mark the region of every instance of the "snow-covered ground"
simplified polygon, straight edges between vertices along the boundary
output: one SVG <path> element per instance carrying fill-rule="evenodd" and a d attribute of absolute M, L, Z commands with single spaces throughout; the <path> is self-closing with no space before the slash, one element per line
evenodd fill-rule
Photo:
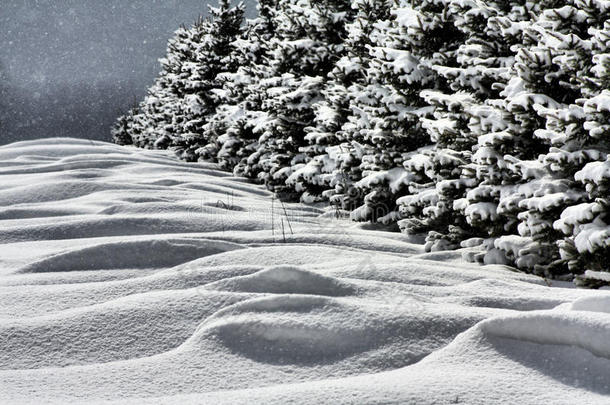
<path fill-rule="evenodd" d="M 51 139 L 0 146 L 0 402 L 9 404 L 58 402 L 133 403 L 277 404 L 296 403 L 415 403 L 420 404 L 489 403 L 610 403 L 610 296 L 607 292 L 550 287 L 542 280 L 499 266 L 481 267 L 463 262 L 459 252 L 424 254 L 420 245 L 410 243 L 404 235 L 373 230 L 364 225 L 333 218 L 333 211 L 296 204 L 280 204 L 265 189 L 215 169 L 211 164 L 183 164 L 165 152 L 130 149 L 104 143 L 70 139 Z"/>

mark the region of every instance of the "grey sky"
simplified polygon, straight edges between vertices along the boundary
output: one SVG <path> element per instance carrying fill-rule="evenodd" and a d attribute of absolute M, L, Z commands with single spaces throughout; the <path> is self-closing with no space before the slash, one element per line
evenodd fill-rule
<path fill-rule="evenodd" d="M 208 0 L 0 0 L 0 69 L 4 69 L 13 89 L 4 97 L 0 134 L 0 144 L 15 140 L 57 135 L 104 139 L 108 133 L 108 128 L 120 110 L 132 103 L 134 97 L 140 98 L 159 70 L 157 59 L 163 56 L 167 40 L 180 24 L 193 22 L 199 14 L 206 14 Z M 253 16 L 255 0 L 250 0 L 249 14 Z"/>

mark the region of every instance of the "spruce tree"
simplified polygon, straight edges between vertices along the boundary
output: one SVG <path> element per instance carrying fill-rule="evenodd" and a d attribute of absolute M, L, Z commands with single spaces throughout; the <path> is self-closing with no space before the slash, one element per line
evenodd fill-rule
<path fill-rule="evenodd" d="M 558 147 L 545 158 L 551 168 L 567 171 L 571 176 L 569 185 L 572 192 L 580 193 L 582 202 L 572 205 L 565 203 L 559 207 L 563 210 L 560 217 L 553 224 L 554 228 L 568 237 L 559 241 L 561 262 L 573 273 L 579 275 L 578 282 L 584 285 L 596 287 L 608 283 L 607 278 L 597 272 L 607 271 L 607 258 L 610 254 L 610 235 L 608 228 L 610 221 L 610 203 L 609 197 L 610 173 L 610 140 L 608 136 L 610 128 L 610 37 L 610 24 L 608 14 L 610 7 L 607 2 L 590 0 L 577 3 L 580 10 L 587 10 L 589 27 L 587 31 L 590 35 L 591 65 L 589 70 L 577 76 L 582 82 L 583 99 L 579 100 L 578 109 L 574 107 L 578 114 L 578 126 L 572 121 L 562 120 L 558 129 L 566 128 L 570 129 L 563 136 L 555 138 L 560 141 Z"/>
<path fill-rule="evenodd" d="M 310 202 L 331 199 L 338 205 L 345 208 L 349 205 L 349 194 L 344 191 L 353 188 L 353 183 L 359 180 L 361 173 L 350 170 L 358 159 L 354 154 L 356 148 L 347 141 L 344 128 L 353 114 L 350 108 L 350 101 L 359 94 L 366 82 L 366 73 L 371 57 L 369 53 L 375 22 L 389 18 L 390 3 L 388 0 L 361 0 L 353 2 L 352 7 L 356 12 L 354 20 L 346 25 L 346 38 L 343 44 L 345 51 L 328 75 L 322 91 L 322 100 L 314 106 L 314 126 L 305 128 L 307 145 L 299 149 L 305 156 L 306 163 L 295 166 L 295 171 L 287 182 L 303 193 L 301 200 Z"/>
<path fill-rule="evenodd" d="M 496 218 L 494 205 L 482 199 L 465 212 L 466 195 L 479 181 L 468 171 L 473 158 L 473 149 L 486 130 L 478 124 L 487 117 L 478 115 L 485 111 L 484 105 L 487 100 L 499 97 L 499 90 L 506 82 L 506 74 L 513 62 L 511 47 L 517 41 L 504 39 L 493 26 L 494 19 L 510 16 L 517 21 L 520 17 L 521 1 L 491 1 L 481 2 L 457 1 L 450 4 L 450 12 L 464 40 L 459 46 L 454 57 L 443 63 L 437 63 L 431 67 L 446 84 L 433 90 L 425 91 L 421 95 L 434 109 L 432 116 L 423 119 L 423 124 L 434 143 L 434 148 L 424 152 L 425 157 L 415 163 L 427 162 L 426 171 L 431 182 L 427 185 L 421 184 L 414 196 L 405 197 L 399 206 L 407 218 L 400 223 L 404 231 L 411 233 L 428 231 L 426 249 L 441 249 L 458 247 L 461 241 L 477 234 L 475 226 L 478 219 L 493 223 Z"/>
<path fill-rule="evenodd" d="M 199 19 L 195 25 L 189 29 L 183 26 L 179 28 L 168 42 L 166 56 L 160 60 L 162 69 L 154 84 L 150 87 L 144 100 L 139 104 L 138 108 L 131 109 L 127 114 L 119 118 L 116 128 L 123 128 L 127 131 L 119 139 L 131 139 L 134 145 L 145 148 L 168 148 L 178 138 L 184 113 L 180 107 L 184 96 L 185 78 L 181 75 L 182 65 L 194 60 L 197 51 L 192 40 L 193 33 L 198 31 L 202 26 L 203 20 Z"/>
<path fill-rule="evenodd" d="M 236 72 L 226 72 L 222 74 L 223 88 L 227 95 L 226 104 L 220 106 L 210 121 L 215 128 L 216 136 L 211 136 L 212 149 L 217 151 L 216 157 L 221 167 L 233 171 L 238 175 L 255 178 L 257 172 L 248 162 L 248 158 L 258 149 L 258 139 L 264 131 L 268 116 L 263 109 L 263 103 L 266 98 L 266 88 L 270 86 L 268 79 L 274 74 L 269 64 L 277 29 L 278 0 L 259 0 L 258 9 L 258 18 L 248 21 L 241 37 L 235 42 L 236 50 L 235 57 L 238 68 Z"/>
<path fill-rule="evenodd" d="M 111 130 L 111 134 L 113 142 L 122 145 L 134 145 L 134 140 L 132 136 L 134 133 L 133 124 L 134 126 L 134 116 L 138 115 L 139 111 L 139 107 L 136 103 L 133 107 L 129 109 L 127 113 L 119 117 L 116 122 L 113 126 Z"/>
<path fill-rule="evenodd" d="M 376 36 L 376 42 L 370 51 L 373 58 L 367 72 L 370 83 L 352 107 L 357 113 L 352 128 L 351 137 L 370 147 L 362 158 L 361 167 L 364 179 L 357 184 L 365 195 L 364 204 L 351 214 L 353 219 L 378 221 L 388 224 L 401 219 L 395 203 L 397 198 L 411 193 L 410 184 L 425 182 L 430 179 L 412 177 L 414 173 L 403 167 L 416 150 L 433 142 L 423 125 L 423 119 L 430 115 L 433 110 L 420 95 L 426 90 L 446 87 L 447 83 L 432 68 L 438 64 L 452 64 L 458 47 L 463 38 L 461 33 L 457 30 L 449 1 L 424 1 L 401 1 L 393 11 L 391 20 L 377 24 L 379 32 Z"/>
<path fill-rule="evenodd" d="M 315 114 L 312 105 L 322 99 L 323 82 L 344 49 L 342 44 L 345 38 L 345 25 L 351 17 L 350 1 L 344 0 L 337 0 L 322 2 L 304 0 L 296 1 L 280 0 L 277 6 L 279 11 L 275 15 L 275 35 L 271 41 L 271 53 L 268 61 L 273 74 L 262 84 L 266 89 L 266 98 L 263 102 L 263 109 L 266 114 L 263 132 L 259 139 L 257 151 L 249 157 L 238 170 L 262 181 L 271 189 L 294 197 L 293 187 L 286 184 L 286 180 L 292 173 L 307 158 L 298 149 L 305 145 L 306 128 L 313 125 Z"/>
<path fill-rule="evenodd" d="M 607 261 L 610 256 L 610 194 L 610 156 L 606 148 L 605 159 L 588 163 L 579 171 L 575 175 L 575 179 L 586 191 L 586 202 L 569 206 L 563 210 L 559 219 L 554 222 L 554 228 L 568 236 L 559 242 L 561 258 L 571 272 L 579 276 L 577 280 L 578 284 L 593 287 L 597 287 L 610 284 L 606 275 L 601 272 L 608 272 L 608 265 Z M 592 112 L 598 119 L 604 114 L 604 125 L 610 125 L 610 93 L 606 90 L 598 96 L 589 100 L 585 106 L 585 111 Z"/>
<path fill-rule="evenodd" d="M 547 149 L 536 158 L 528 161 L 515 161 L 512 165 L 524 181 L 517 190 L 516 197 L 520 199 L 518 206 L 518 230 L 520 245 L 518 249 L 509 248 L 517 266 L 547 277 L 570 277 L 569 269 L 561 258 L 557 244 L 563 235 L 552 226 L 566 207 L 583 202 L 586 198 L 584 189 L 574 181 L 574 174 L 587 163 L 600 159 L 607 147 L 588 135 L 583 125 L 586 118 L 583 112 L 583 103 L 588 92 L 582 78 L 590 75 L 592 67 L 592 47 L 589 30 L 604 24 L 608 17 L 608 13 L 594 7 L 590 8 L 579 0 L 556 8 L 544 10 L 532 27 L 537 38 L 537 44 L 531 48 L 531 54 L 545 60 L 546 69 L 541 78 L 549 87 L 540 86 L 553 101 L 535 104 L 534 108 L 545 121 L 542 128 L 535 130 L 534 135 Z M 585 2 L 592 6 L 594 2 Z"/>
<path fill-rule="evenodd" d="M 463 215 L 473 236 L 492 237 L 486 243 L 489 252 L 479 258 L 486 261 L 498 261 L 515 260 L 514 252 L 521 241 L 516 241 L 518 230 L 520 208 L 519 203 L 523 198 L 519 190 L 520 185 L 528 182 L 543 172 L 543 168 L 535 164 L 527 166 L 523 162 L 532 162 L 549 147 L 544 141 L 534 136 L 535 131 L 544 126 L 544 120 L 536 111 L 542 107 L 554 107 L 558 80 L 546 82 L 551 63 L 548 54 L 538 46 L 539 34 L 534 19 L 546 8 L 552 8 L 558 1 L 502 3 L 498 2 L 492 10 L 486 21 L 483 35 L 478 35 L 479 46 L 471 47 L 472 53 L 482 51 L 481 58 L 491 65 L 487 75 L 474 74 L 480 78 L 473 89 L 474 103 L 468 107 L 470 139 L 476 140 L 469 163 L 463 167 L 462 176 L 472 182 L 464 197 L 454 202 L 454 208 Z M 457 83 L 464 83 L 468 76 L 456 75 Z M 512 235 L 494 244 L 495 238 L 503 235 Z M 495 47 L 499 52 L 490 54 L 486 52 Z M 487 36 L 489 48 L 481 45 Z M 477 27 L 466 22 L 463 27 Z M 477 60 L 476 53 L 472 63 Z"/>
<path fill-rule="evenodd" d="M 184 106 L 184 116 L 180 130 L 180 137 L 174 141 L 174 146 L 182 150 L 183 157 L 187 160 L 210 159 L 215 157 L 215 151 L 205 147 L 218 135 L 207 124 L 215 113 L 218 106 L 227 101 L 223 86 L 222 74 L 226 72 L 233 72 L 237 70 L 238 66 L 235 41 L 241 35 L 245 8 L 244 4 L 240 3 L 232 8 L 230 0 L 220 0 L 218 7 L 209 7 L 209 18 L 203 22 L 191 38 L 196 45 L 196 57 L 194 61 L 182 64 L 180 76 L 185 78 L 184 94 L 182 98 Z"/>
<path fill-rule="evenodd" d="M 219 96 L 217 92 L 221 85 L 217 77 L 220 73 L 237 69 L 232 57 L 233 47 L 232 43 L 240 33 L 244 10 L 243 3 L 231 8 L 229 0 L 221 0 L 217 8 L 209 7 L 210 17 L 206 19 L 201 18 L 190 28 L 182 27 L 176 31 L 173 38 L 169 41 L 165 58 L 161 59 L 162 70 L 137 111 L 131 111 L 119 120 L 116 128 L 124 128 L 128 131 L 120 139 L 128 139 L 127 134 L 137 146 L 151 148 L 174 148 L 185 160 L 197 160 L 201 153 L 201 149 L 207 142 L 203 127 L 219 103 Z"/>

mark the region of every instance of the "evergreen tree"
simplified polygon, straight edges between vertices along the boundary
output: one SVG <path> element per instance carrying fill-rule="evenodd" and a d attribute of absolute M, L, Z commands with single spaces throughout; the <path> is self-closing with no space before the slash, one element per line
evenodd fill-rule
<path fill-rule="evenodd" d="M 544 141 L 534 136 L 535 131 L 543 126 L 544 120 L 537 112 L 537 108 L 557 106 L 553 92 L 559 81 L 547 82 L 545 76 L 551 67 L 550 56 L 537 46 L 540 34 L 532 19 L 539 15 L 542 9 L 551 8 L 556 2 L 515 2 L 485 3 L 491 7 L 474 12 L 485 19 L 483 32 L 476 35 L 464 45 L 461 59 L 465 64 L 468 74 L 448 70 L 444 73 L 455 76 L 454 87 L 468 82 L 470 74 L 480 78 L 469 91 L 474 101 L 467 109 L 469 139 L 475 141 L 469 163 L 463 166 L 462 175 L 468 182 L 465 197 L 455 201 L 453 208 L 464 217 L 473 236 L 492 237 L 487 243 L 488 253 L 479 258 L 486 261 L 504 261 L 515 258 L 512 254 L 514 238 L 504 240 L 502 244 L 493 244 L 497 236 L 517 234 L 519 203 L 523 198 L 519 192 L 519 185 L 527 182 L 543 172 L 540 165 L 523 165 L 524 161 L 533 161 L 548 148 Z M 467 66 L 480 59 L 490 66 L 487 74 L 480 74 Z M 471 23 L 465 17 L 461 29 L 481 31 L 475 18 Z M 496 249 L 510 247 L 503 252 Z"/>
<path fill-rule="evenodd" d="M 544 71 L 534 73 L 542 83 L 537 86 L 549 100 L 534 101 L 533 106 L 539 116 L 545 120 L 540 129 L 534 130 L 534 135 L 545 148 L 540 155 L 529 160 L 514 160 L 511 164 L 515 173 L 520 176 L 523 182 L 512 197 L 513 201 L 519 199 L 516 209 L 518 221 L 518 240 L 517 249 L 500 239 L 497 244 L 509 252 L 518 267 L 549 277 L 570 276 L 568 268 L 560 256 L 557 242 L 563 235 L 552 226 L 566 207 L 583 202 L 586 198 L 583 188 L 574 181 L 574 174 L 588 162 L 600 159 L 602 146 L 584 130 L 583 98 L 587 92 L 582 79 L 590 74 L 592 66 L 592 46 L 589 33 L 590 28 L 602 25 L 609 15 L 598 9 L 583 6 L 594 6 L 593 2 L 574 1 L 567 5 L 559 4 L 557 8 L 544 10 L 532 26 L 532 37 L 536 36 L 538 42 L 531 48 L 529 60 L 533 57 L 546 62 Z M 518 54 L 517 66 L 532 77 L 531 69 L 520 62 Z"/>
<path fill-rule="evenodd" d="M 229 0 L 221 0 L 218 8 L 210 7 L 210 18 L 206 19 L 201 18 L 190 28 L 182 27 L 178 29 L 168 44 L 166 57 L 161 60 L 162 70 L 137 111 L 132 110 L 118 121 L 117 128 L 126 130 L 118 141 L 131 139 L 136 146 L 151 148 L 163 148 L 174 147 L 186 160 L 197 160 L 200 154 L 200 150 L 207 142 L 203 129 L 207 118 L 212 114 L 219 103 L 217 90 L 222 86 L 217 77 L 220 73 L 237 69 L 232 57 L 234 50 L 232 43 L 240 33 L 244 10 L 243 3 L 231 8 Z"/>
<path fill-rule="evenodd" d="M 517 43 L 513 38 L 504 38 L 494 27 L 495 19 L 511 16 L 515 22 L 522 18 L 520 11 L 522 1 L 489 1 L 485 2 L 455 1 L 450 4 L 450 11 L 464 41 L 459 44 L 455 57 L 432 66 L 433 70 L 446 81 L 446 85 L 433 90 L 422 92 L 422 96 L 434 109 L 432 116 L 423 119 L 423 125 L 434 143 L 434 147 L 424 153 L 426 157 L 416 162 L 427 162 L 426 172 L 430 183 L 420 185 L 416 194 L 401 200 L 400 209 L 405 212 L 406 219 L 400 225 L 407 233 L 428 232 L 426 248 L 432 250 L 458 247 L 461 241 L 477 234 L 473 226 L 479 218 L 492 224 L 496 218 L 494 205 L 481 199 L 465 213 L 466 195 L 477 183 L 475 176 L 469 172 L 469 166 L 473 158 L 472 150 L 487 129 L 480 126 L 480 122 L 487 120 L 484 105 L 487 100 L 499 97 L 499 90 L 506 82 L 507 73 L 514 60 L 511 46 Z"/>
<path fill-rule="evenodd" d="M 133 107 L 129 109 L 127 113 L 119 117 L 116 122 L 113 126 L 111 130 L 111 134 L 113 142 L 122 145 L 134 145 L 134 140 L 132 136 L 134 133 L 133 124 L 134 126 L 134 116 L 138 115 L 139 111 L 139 106 L 138 108 L 137 102 Z"/>
<path fill-rule="evenodd" d="M 336 204 L 347 208 L 349 197 L 344 193 L 347 188 L 354 190 L 353 183 L 360 179 L 361 174 L 359 170 L 355 172 L 351 170 L 359 165 L 358 159 L 354 154 L 357 146 L 347 143 L 343 128 L 348 122 L 352 112 L 349 107 L 351 102 L 360 92 L 366 83 L 367 77 L 366 73 L 371 57 L 369 53 L 375 22 L 389 18 L 390 3 L 388 0 L 359 0 L 353 2 L 352 7 L 356 13 L 353 21 L 346 25 L 346 38 L 344 44 L 345 51 L 329 74 L 322 91 L 322 100 L 314 106 L 314 116 L 313 126 L 305 128 L 307 145 L 299 149 L 305 156 L 306 163 L 295 166 L 295 171 L 287 181 L 298 191 L 303 193 L 301 200 L 310 202 L 328 199 L 332 197 Z"/>
<path fill-rule="evenodd" d="M 248 21 L 243 34 L 235 43 L 236 51 L 235 57 L 238 68 L 236 72 L 226 72 L 221 75 L 226 96 L 225 104 L 220 106 L 215 114 L 210 120 L 215 136 L 211 136 L 212 150 L 217 151 L 216 157 L 221 167 L 247 177 L 255 178 L 257 171 L 248 163 L 248 159 L 258 149 L 258 139 L 264 131 L 268 116 L 263 109 L 263 103 L 266 99 L 266 88 L 270 86 L 269 78 L 273 75 L 269 62 L 277 29 L 278 0 L 259 0 L 258 8 L 259 18 Z"/>
<path fill-rule="evenodd" d="M 358 220 L 371 220 L 386 223 L 396 222 L 400 217 L 395 202 L 398 197 L 412 193 L 409 189 L 410 183 L 425 183 L 428 179 L 412 176 L 413 172 L 403 166 L 416 150 L 433 142 L 423 125 L 424 120 L 433 110 L 421 96 L 426 89 L 445 89 L 448 83 L 433 70 L 434 65 L 454 65 L 456 51 L 463 38 L 463 34 L 456 29 L 455 17 L 450 10 L 450 1 L 434 0 L 413 1 L 400 2 L 392 12 L 392 19 L 377 25 L 379 31 L 376 42 L 370 51 L 373 57 L 368 72 L 369 84 L 353 106 L 354 110 L 358 112 L 352 126 L 351 137 L 370 147 L 362 158 L 361 167 L 364 179 L 357 184 L 366 196 L 363 205 L 353 212 L 352 218 Z"/>
<path fill-rule="evenodd" d="M 259 139 L 258 150 L 246 160 L 239 170 L 264 182 L 270 189 L 284 193 L 292 194 L 293 187 L 286 184 L 287 179 L 299 164 L 307 159 L 298 149 L 305 145 L 306 128 L 312 126 L 314 118 L 313 104 L 322 99 L 323 82 L 344 49 L 342 44 L 345 38 L 345 25 L 351 18 L 350 2 L 346 0 L 337 0 L 321 2 L 306 0 L 293 1 L 280 0 L 277 7 L 279 11 L 275 16 L 275 35 L 271 41 L 271 54 L 268 61 L 272 73 L 264 85 L 266 89 L 266 98 L 263 102 L 263 109 L 266 114 L 263 132 Z"/>
<path fill-rule="evenodd" d="M 181 100 L 184 96 L 185 78 L 181 75 L 182 65 L 194 60 L 196 53 L 196 49 L 192 40 L 193 35 L 203 27 L 203 20 L 199 19 L 191 29 L 180 27 L 168 43 L 166 57 L 160 60 L 162 69 L 154 84 L 150 87 L 146 96 L 137 109 L 132 109 L 124 116 L 119 118 L 116 128 L 124 128 L 128 131 L 119 137 L 123 140 L 131 139 L 134 145 L 145 148 L 168 148 L 179 135 L 179 128 L 184 116 L 181 106 Z"/>
<path fill-rule="evenodd" d="M 589 27 L 587 31 L 590 36 L 591 64 L 589 69 L 578 76 L 582 83 L 583 99 L 579 100 L 579 106 L 571 108 L 577 112 L 577 119 L 568 120 L 564 115 L 555 114 L 548 122 L 553 124 L 557 118 L 561 119 L 557 126 L 558 130 L 569 129 L 563 136 L 558 132 L 550 132 L 558 142 L 558 147 L 544 159 L 552 169 L 566 171 L 569 175 L 571 193 L 579 193 L 581 203 L 571 205 L 564 202 L 560 205 L 561 215 L 553 224 L 555 229 L 568 237 L 559 241 L 561 262 L 574 274 L 580 274 L 578 282 L 584 285 L 597 287 L 607 283 L 607 278 L 599 275 L 598 271 L 607 271 L 607 258 L 610 254 L 610 233 L 607 228 L 610 223 L 610 203 L 609 197 L 610 173 L 610 163 L 608 159 L 610 152 L 610 140 L 608 136 L 610 125 L 610 40 L 609 3 L 600 1 L 585 1 L 577 3 L 580 10 L 587 10 Z"/>
<path fill-rule="evenodd" d="M 207 124 L 215 113 L 218 106 L 227 101 L 224 97 L 222 74 L 226 72 L 235 72 L 239 66 L 236 55 L 237 51 L 235 42 L 241 34 L 245 8 L 243 2 L 232 8 L 230 0 L 219 0 L 219 7 L 209 7 L 209 18 L 203 22 L 192 38 L 196 45 L 196 59 L 183 64 L 179 75 L 185 78 L 184 94 L 182 98 L 184 106 L 184 116 L 180 130 L 180 137 L 174 141 L 174 146 L 182 149 L 183 157 L 188 160 L 210 159 L 215 157 L 215 151 L 205 147 L 218 135 Z"/>

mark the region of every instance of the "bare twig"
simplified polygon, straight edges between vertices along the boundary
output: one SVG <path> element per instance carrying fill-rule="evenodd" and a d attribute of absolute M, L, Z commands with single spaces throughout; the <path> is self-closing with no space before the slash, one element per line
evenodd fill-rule
<path fill-rule="evenodd" d="M 271 214 L 272 229 L 272 233 L 273 237 L 275 236 L 274 229 L 274 205 L 275 197 L 276 196 L 272 195 Z"/>
<path fill-rule="evenodd" d="M 283 242 L 286 243 L 286 238 L 284 226 L 284 221 L 282 217 L 281 220 L 281 225 L 283 238 Z"/>
<path fill-rule="evenodd" d="M 286 210 L 284 202 L 280 200 L 281 202 L 281 203 L 285 217 L 286 217 L 290 230 L 291 234 L 294 235 L 293 229 L 292 228 L 291 223 Z"/>

